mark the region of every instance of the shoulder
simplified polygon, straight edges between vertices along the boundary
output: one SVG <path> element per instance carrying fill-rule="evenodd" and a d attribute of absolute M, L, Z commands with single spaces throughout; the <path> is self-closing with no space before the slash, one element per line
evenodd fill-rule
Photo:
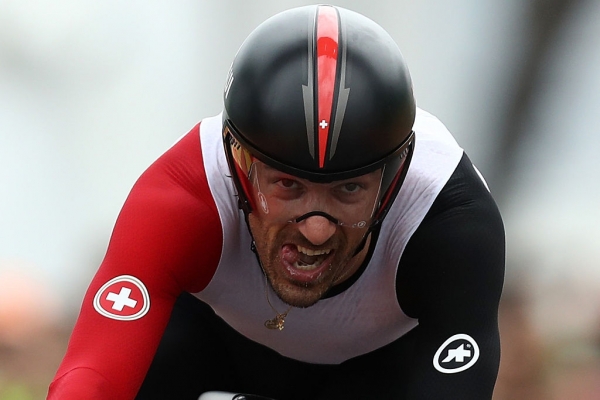
<path fill-rule="evenodd" d="M 215 148 L 214 142 L 219 140 L 220 130 L 215 128 L 216 117 L 204 119 L 183 135 L 154 162 L 149 166 L 139 179 L 135 186 L 151 186 L 158 190 L 179 192 L 185 192 L 201 200 L 205 198 L 209 201 L 212 197 L 208 179 L 209 173 L 221 148 Z M 212 138 L 208 144 L 205 137 Z"/>
<path fill-rule="evenodd" d="M 471 246 L 477 243 L 480 234 L 492 235 L 495 239 L 503 242 L 504 234 L 504 227 L 498 207 L 481 175 L 476 170 L 466 154 L 463 154 L 461 160 L 448 180 L 433 202 L 427 213 L 411 239 L 410 243 L 414 249 L 426 247 L 428 242 L 433 241 L 440 248 L 449 243 L 456 245 Z"/>
<path fill-rule="evenodd" d="M 465 154 L 430 208 L 425 217 L 410 239 L 403 254 L 397 274 L 399 299 L 408 313 L 414 315 L 420 314 L 422 307 L 429 301 L 437 299 L 441 301 L 447 295 L 451 296 L 458 291 L 465 293 L 478 293 L 470 299 L 475 302 L 482 301 L 487 297 L 482 291 L 489 294 L 490 299 L 495 298 L 501 289 L 504 273 L 505 244 L 504 227 L 498 207 L 484 182 L 468 158 Z"/>
<path fill-rule="evenodd" d="M 416 203 L 420 206 L 427 204 L 427 208 L 447 183 L 459 164 L 464 152 L 447 128 L 437 117 L 421 109 L 417 109 L 416 119 L 413 128 L 415 132 L 415 149 L 402 190 L 398 200 L 407 204 Z"/>
<path fill-rule="evenodd" d="M 186 282 L 189 290 L 205 286 L 218 262 L 222 245 L 222 229 L 214 194 L 209 186 L 205 163 L 199 134 L 202 123 L 195 126 L 151 164 L 135 183 L 120 213 L 112 236 L 110 250 L 111 260 L 117 253 L 129 258 L 134 254 L 142 254 L 147 263 L 155 263 L 158 270 L 161 265 L 167 265 L 174 274 L 180 277 L 179 282 Z M 199 263 L 205 266 L 200 274 L 198 267 Z"/>
<path fill-rule="evenodd" d="M 470 218 L 480 216 L 485 216 L 485 220 L 488 224 L 494 222 L 494 227 L 499 228 L 501 224 L 501 217 L 498 208 L 486 183 L 466 154 L 463 154 L 461 160 L 434 202 L 425 219 L 424 224 L 435 222 L 442 214 L 445 219 L 451 216 L 458 218 Z"/>
<path fill-rule="evenodd" d="M 459 147 L 455 139 L 444 123 L 436 116 L 420 108 L 417 108 L 413 129 L 417 136 L 417 141 L 421 140 L 437 142 L 449 147 Z"/>
<path fill-rule="evenodd" d="M 414 126 L 417 146 L 415 152 L 415 156 L 409 168 L 409 175 L 413 169 L 413 179 L 423 187 L 430 187 L 434 182 L 438 188 L 423 220 L 419 226 L 419 230 L 426 230 L 442 213 L 445 220 L 451 216 L 458 218 L 468 218 L 473 217 L 473 212 L 486 213 L 486 222 L 495 217 L 500 222 L 500 216 L 495 202 L 483 178 L 473 165 L 469 158 L 442 122 L 436 116 L 418 108 Z"/>

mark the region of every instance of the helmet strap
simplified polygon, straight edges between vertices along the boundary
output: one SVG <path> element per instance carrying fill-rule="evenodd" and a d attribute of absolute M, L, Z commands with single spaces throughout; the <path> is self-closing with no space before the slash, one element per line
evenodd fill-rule
<path fill-rule="evenodd" d="M 374 237 L 376 242 L 378 235 L 371 235 L 373 233 L 374 233 L 380 229 L 380 224 L 375 224 L 370 226 L 363 236 L 353 255 L 354 256 L 358 255 L 364 248 L 368 239 L 370 235 L 373 240 Z M 370 244 L 371 246 L 375 244 L 376 243 L 372 242 Z"/>

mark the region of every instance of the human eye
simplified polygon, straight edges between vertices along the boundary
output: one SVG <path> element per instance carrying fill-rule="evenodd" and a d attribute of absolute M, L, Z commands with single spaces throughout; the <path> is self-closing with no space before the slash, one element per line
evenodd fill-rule
<path fill-rule="evenodd" d="M 341 199 L 346 201 L 355 200 L 363 194 L 365 189 L 364 186 L 357 182 L 345 182 L 335 186 L 334 191 L 337 197 Z"/>
<path fill-rule="evenodd" d="M 291 200 L 299 198 L 303 194 L 304 190 L 304 186 L 298 180 L 287 177 L 278 177 L 272 181 L 270 193 L 280 199 L 285 200 Z"/>
<path fill-rule="evenodd" d="M 281 178 L 276 181 L 276 184 L 280 187 L 284 189 L 295 189 L 299 188 L 299 183 L 296 181 L 292 179 L 286 178 Z"/>
<path fill-rule="evenodd" d="M 349 194 L 356 193 L 362 189 L 362 188 L 359 184 L 352 182 L 348 183 L 342 184 L 340 189 L 344 192 Z"/>
<path fill-rule="evenodd" d="M 297 179 L 272 168 L 264 168 L 264 171 L 261 171 L 261 174 L 264 178 L 264 182 L 273 190 L 286 190 L 298 188 L 300 184 Z"/>

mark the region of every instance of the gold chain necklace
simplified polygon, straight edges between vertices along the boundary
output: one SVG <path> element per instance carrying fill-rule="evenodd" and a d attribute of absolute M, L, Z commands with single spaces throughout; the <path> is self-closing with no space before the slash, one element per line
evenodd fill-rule
<path fill-rule="evenodd" d="M 264 324 L 266 328 L 274 330 L 276 329 L 280 330 L 280 331 L 284 329 L 285 319 L 292 307 L 291 305 L 284 313 L 279 313 L 276 309 L 272 304 L 269 298 L 268 290 L 269 286 L 268 281 L 265 274 L 265 295 L 268 303 L 271 308 L 276 314 L 274 318 L 266 320 Z"/>

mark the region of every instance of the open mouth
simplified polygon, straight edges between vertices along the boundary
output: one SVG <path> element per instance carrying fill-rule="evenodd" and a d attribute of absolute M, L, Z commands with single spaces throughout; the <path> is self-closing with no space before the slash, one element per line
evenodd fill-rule
<path fill-rule="evenodd" d="M 331 252 L 331 249 L 326 249 L 312 250 L 301 246 L 297 246 L 298 258 L 293 265 L 297 268 L 306 271 L 310 271 L 318 268 Z"/>
<path fill-rule="evenodd" d="M 281 259 L 290 276 L 295 280 L 307 283 L 318 279 L 330 266 L 333 259 L 334 250 L 330 248 L 326 249 L 313 249 L 293 244 L 287 244 L 281 247 Z"/>

